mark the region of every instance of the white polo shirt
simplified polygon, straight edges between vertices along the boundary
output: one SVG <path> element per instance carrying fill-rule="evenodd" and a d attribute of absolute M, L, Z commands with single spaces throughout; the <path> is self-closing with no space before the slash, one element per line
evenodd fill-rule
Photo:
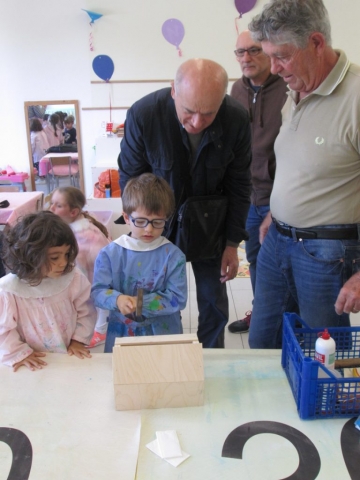
<path fill-rule="evenodd" d="M 270 204 L 273 217 L 280 221 L 296 227 L 306 228 L 318 225 L 345 224 L 360 223 L 360 71 L 360 67 L 349 62 L 344 52 L 336 51 L 340 55 L 337 63 L 326 79 L 316 90 L 296 104 L 297 92 L 291 91 L 282 111 L 283 123 L 275 143 L 276 173 Z"/>

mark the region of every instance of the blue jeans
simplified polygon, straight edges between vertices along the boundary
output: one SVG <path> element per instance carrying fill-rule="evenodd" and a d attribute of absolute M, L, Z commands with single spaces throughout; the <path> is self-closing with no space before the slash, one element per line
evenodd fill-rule
<path fill-rule="evenodd" d="M 221 258 L 212 259 L 192 262 L 192 266 L 195 278 L 197 291 L 197 299 L 199 314 L 199 320 L 197 336 L 204 348 L 224 348 L 224 329 L 228 321 L 229 316 L 228 297 L 227 298 L 226 284 L 220 282 L 221 262 Z"/>
<path fill-rule="evenodd" d="M 249 240 L 245 242 L 246 257 L 249 264 L 250 277 L 252 286 L 253 294 L 255 294 L 256 272 L 256 266 L 257 258 L 261 245 L 259 241 L 259 228 L 263 221 L 267 215 L 270 209 L 269 205 L 260 206 L 256 206 L 251 203 L 246 223 L 246 229 L 249 235 Z"/>
<path fill-rule="evenodd" d="M 257 263 L 256 294 L 254 299 L 249 338 L 249 344 L 251 348 L 281 348 L 283 312 L 295 312 L 297 306 L 301 318 L 312 328 L 323 327 L 346 327 L 350 325 L 349 314 L 336 315 L 334 305 L 340 290 L 347 279 L 360 270 L 360 242 L 356 240 L 328 240 L 320 239 L 296 241 L 277 232 L 276 227 L 272 224 L 265 238 L 258 256 Z"/>

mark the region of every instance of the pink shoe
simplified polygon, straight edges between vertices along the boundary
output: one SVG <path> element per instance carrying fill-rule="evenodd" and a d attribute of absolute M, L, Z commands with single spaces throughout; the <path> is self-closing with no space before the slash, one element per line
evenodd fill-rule
<path fill-rule="evenodd" d="M 97 346 L 105 343 L 106 336 L 106 332 L 105 334 L 102 334 L 96 331 L 94 331 L 94 333 L 90 343 L 89 342 L 88 348 L 93 348 Z"/>

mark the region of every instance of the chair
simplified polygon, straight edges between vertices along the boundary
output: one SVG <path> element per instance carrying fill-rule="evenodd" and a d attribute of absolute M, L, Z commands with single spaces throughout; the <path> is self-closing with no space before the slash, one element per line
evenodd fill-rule
<path fill-rule="evenodd" d="M 62 157 L 49 157 L 49 169 L 47 177 L 48 189 L 48 193 L 55 188 L 59 187 L 59 178 L 68 177 L 70 181 L 70 185 L 79 188 L 79 168 L 78 164 L 72 163 L 72 159 L 71 156 L 66 156 Z"/>

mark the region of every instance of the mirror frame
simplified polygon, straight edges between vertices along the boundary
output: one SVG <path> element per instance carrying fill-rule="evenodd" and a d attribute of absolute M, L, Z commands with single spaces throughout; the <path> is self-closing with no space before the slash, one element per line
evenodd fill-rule
<path fill-rule="evenodd" d="M 28 113 L 28 107 L 34 105 L 40 105 L 45 106 L 53 104 L 54 105 L 74 105 L 76 121 L 77 138 L 78 156 L 78 162 L 80 177 L 80 189 L 85 195 L 84 184 L 83 166 L 82 153 L 81 130 L 79 110 L 79 102 L 76 100 L 61 100 L 37 101 L 28 101 L 24 102 L 24 106 L 26 127 L 27 139 L 30 173 L 31 185 L 32 191 L 36 191 L 35 180 L 33 169 L 32 150 L 31 146 L 30 133 L 30 129 Z"/>

